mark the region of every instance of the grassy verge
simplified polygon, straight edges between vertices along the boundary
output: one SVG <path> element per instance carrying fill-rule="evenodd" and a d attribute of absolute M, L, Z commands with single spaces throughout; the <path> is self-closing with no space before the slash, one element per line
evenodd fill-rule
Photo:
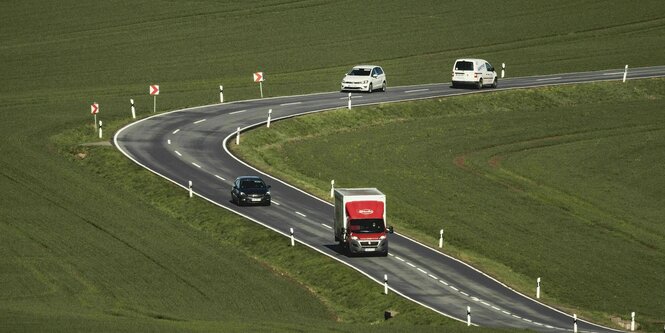
<path fill-rule="evenodd" d="M 628 83 L 604 83 L 545 88 L 376 106 L 349 110 L 344 109 L 277 122 L 269 129 L 262 128 L 250 131 L 241 146 L 231 146 L 232 150 L 256 166 L 325 198 L 332 178 L 339 187 L 377 186 L 389 196 L 392 222 L 401 231 L 434 245 L 440 228 L 446 229 L 446 252 L 471 262 L 527 294 L 533 294 L 535 278 L 542 277 L 545 301 L 609 325 L 611 316 L 626 317 L 632 310 L 640 313 L 640 323 L 651 329 L 662 328 L 661 278 L 665 261 L 663 248 L 665 233 L 659 218 L 663 214 L 662 189 L 665 182 L 662 165 L 665 140 L 664 115 L 660 111 L 665 95 L 661 78 Z"/>

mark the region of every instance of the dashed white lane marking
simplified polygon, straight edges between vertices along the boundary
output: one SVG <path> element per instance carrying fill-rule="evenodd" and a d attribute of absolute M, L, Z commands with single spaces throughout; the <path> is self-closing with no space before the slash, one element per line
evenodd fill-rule
<path fill-rule="evenodd" d="M 449 286 L 450 288 L 456 291 L 459 291 L 459 289 L 453 286 Z"/>
<path fill-rule="evenodd" d="M 439 282 L 447 286 L 450 285 L 448 283 L 443 280 L 439 280 Z"/>
<path fill-rule="evenodd" d="M 497 311 L 500 311 L 501 309 L 495 306 L 491 306 L 491 308 Z"/>
<path fill-rule="evenodd" d="M 513 314 L 512 313 L 512 317 L 519 319 L 521 319 L 523 318 L 517 315 Z"/>
<path fill-rule="evenodd" d="M 465 292 L 461 291 L 460 292 L 461 294 L 467 297 L 469 297 L 469 294 Z"/>
<path fill-rule="evenodd" d="M 298 215 L 303 216 L 301 217 L 306 217 L 306 215 L 300 212 L 296 211 L 295 213 Z"/>
<path fill-rule="evenodd" d="M 295 105 L 302 104 L 302 102 L 293 102 L 289 103 L 285 103 L 279 105 L 281 106 L 286 106 Z"/>
<path fill-rule="evenodd" d="M 511 313 L 507 311 L 503 310 L 502 311 L 503 313 L 507 315 L 511 315 Z"/>
<path fill-rule="evenodd" d="M 409 262 L 406 262 L 406 264 L 414 268 L 417 267 L 415 265 Z"/>
<path fill-rule="evenodd" d="M 546 328 L 553 329 L 554 327 L 550 325 L 545 325 Z"/>
<path fill-rule="evenodd" d="M 427 275 L 433 279 L 438 280 L 438 277 L 435 276 L 431 274 L 429 274 Z"/>
<path fill-rule="evenodd" d="M 389 256 L 394 257 L 395 257 L 395 255 L 391 253 L 389 253 Z"/>
<path fill-rule="evenodd" d="M 527 322 L 533 323 L 533 321 L 529 319 L 525 318 L 523 318 L 521 319 Z"/>
<path fill-rule="evenodd" d="M 537 322 L 533 322 L 534 324 L 540 326 L 544 326 L 544 324 Z"/>
<path fill-rule="evenodd" d="M 481 301 L 482 304 L 488 306 L 488 307 L 491 306 L 490 304 L 484 301 Z"/>
<path fill-rule="evenodd" d="M 397 256 L 395 257 L 398 261 L 399 260 L 403 262 L 406 261 L 402 258 Z"/>
<path fill-rule="evenodd" d="M 177 134 L 180 130 L 181 129 L 177 129 L 173 131 L 172 134 Z"/>
<path fill-rule="evenodd" d="M 332 227 L 326 224 L 322 223 L 321 224 L 321 225 L 329 229 L 332 229 Z"/>
<path fill-rule="evenodd" d="M 544 78 L 538 79 L 535 81 L 543 81 L 558 80 L 562 78 L 560 77 L 555 77 L 551 78 Z"/>
<path fill-rule="evenodd" d="M 420 92 L 429 91 L 429 89 L 418 89 L 414 90 L 408 90 L 404 92 L 406 93 L 411 93 Z"/>
<path fill-rule="evenodd" d="M 173 151 L 179 156 L 182 157 L 182 154 L 176 150 L 177 151 Z"/>
<path fill-rule="evenodd" d="M 206 121 L 206 119 L 200 119 L 202 120 L 195 121 L 194 124 L 198 124 Z"/>
<path fill-rule="evenodd" d="M 201 166 L 194 162 L 192 162 L 193 165 L 199 168 L 201 168 Z"/>
<path fill-rule="evenodd" d="M 428 274 L 427 271 L 424 270 L 420 268 L 418 268 L 416 269 L 425 274 Z"/>
<path fill-rule="evenodd" d="M 168 146 L 169 145 L 171 144 L 171 140 L 169 138 L 167 141 Z"/>
<path fill-rule="evenodd" d="M 364 96 L 352 95 L 351 97 L 352 99 L 355 98 L 361 98 Z M 342 99 L 348 99 L 348 97 L 341 97 L 343 98 L 339 98 Z"/>
<path fill-rule="evenodd" d="M 610 73 L 604 73 L 601 75 L 619 75 L 624 73 L 622 72 L 614 72 Z"/>
<path fill-rule="evenodd" d="M 215 177 L 223 181 L 227 180 L 226 179 L 218 175 L 215 175 Z"/>
<path fill-rule="evenodd" d="M 241 110 L 237 111 L 231 112 L 229 114 L 233 115 L 234 114 L 242 113 L 248 111 L 246 110 Z"/>
<path fill-rule="evenodd" d="M 277 202 L 273 200 L 272 200 L 271 203 L 276 205 L 278 206 L 281 204 Z"/>
<path fill-rule="evenodd" d="M 477 302 L 480 300 L 476 297 L 472 297 L 471 299 L 476 302 Z"/>

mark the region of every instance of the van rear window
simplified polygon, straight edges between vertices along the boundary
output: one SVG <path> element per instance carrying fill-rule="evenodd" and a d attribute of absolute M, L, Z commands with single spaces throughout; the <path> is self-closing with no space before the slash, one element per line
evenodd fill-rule
<path fill-rule="evenodd" d="M 473 62 L 465 61 L 457 61 L 455 65 L 455 70 L 460 70 L 464 71 L 468 70 L 469 71 L 473 71 L 474 69 L 474 67 Z"/>

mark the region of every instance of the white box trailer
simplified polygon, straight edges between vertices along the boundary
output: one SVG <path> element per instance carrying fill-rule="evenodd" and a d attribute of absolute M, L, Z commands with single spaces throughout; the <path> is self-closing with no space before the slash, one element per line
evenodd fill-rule
<path fill-rule="evenodd" d="M 386 256 L 388 252 L 388 243 L 387 234 L 392 232 L 392 228 L 386 225 L 386 196 L 375 188 L 340 188 L 334 190 L 335 206 L 335 211 L 333 225 L 335 239 L 344 251 L 351 254 L 366 253 L 375 253 Z"/>

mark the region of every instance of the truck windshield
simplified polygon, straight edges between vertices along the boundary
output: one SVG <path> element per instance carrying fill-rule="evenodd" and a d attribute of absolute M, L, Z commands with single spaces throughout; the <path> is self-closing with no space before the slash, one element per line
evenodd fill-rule
<path fill-rule="evenodd" d="M 349 228 L 351 232 L 358 233 L 377 233 L 384 232 L 385 228 L 384 227 L 384 223 L 382 219 L 358 219 L 356 220 L 351 220 Z"/>

